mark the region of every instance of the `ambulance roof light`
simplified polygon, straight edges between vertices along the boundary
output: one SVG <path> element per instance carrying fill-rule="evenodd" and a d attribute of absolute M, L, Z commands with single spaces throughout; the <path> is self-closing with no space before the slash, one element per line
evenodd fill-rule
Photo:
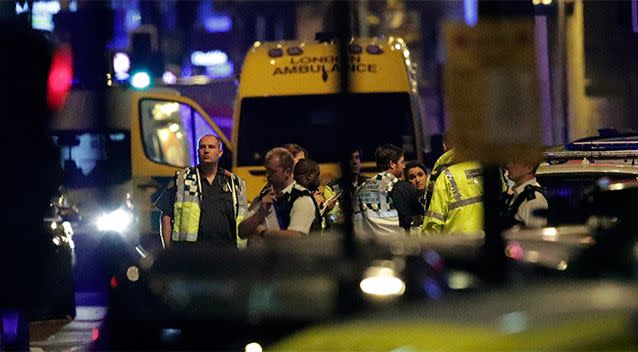
<path fill-rule="evenodd" d="M 274 58 L 283 56 L 283 49 L 281 48 L 270 48 L 268 52 L 269 57 Z"/>
<path fill-rule="evenodd" d="M 383 52 L 379 45 L 375 44 L 370 44 L 366 46 L 366 51 L 368 54 L 375 55 L 382 54 Z"/>
<path fill-rule="evenodd" d="M 349 49 L 350 53 L 355 54 L 361 54 L 363 50 L 361 46 L 357 44 L 351 44 L 349 47 Z"/>
<path fill-rule="evenodd" d="M 286 49 L 288 55 L 293 56 L 297 56 L 302 54 L 303 53 L 303 49 L 299 47 L 290 47 Z"/>

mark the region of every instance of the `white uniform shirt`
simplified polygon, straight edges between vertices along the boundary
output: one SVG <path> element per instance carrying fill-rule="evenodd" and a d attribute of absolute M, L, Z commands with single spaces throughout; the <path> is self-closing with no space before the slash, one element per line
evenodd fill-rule
<path fill-rule="evenodd" d="M 538 209 L 548 209 L 548 203 L 545 197 L 539 192 L 535 192 L 535 198 L 531 200 L 523 200 L 515 215 L 515 219 L 524 223 L 526 227 L 533 228 L 539 228 L 547 225 L 547 219 L 543 217 L 534 216 L 533 212 Z M 513 204 L 517 198 L 524 190 L 527 185 L 540 186 L 540 184 L 534 178 L 525 182 L 514 189 L 514 195 L 510 203 Z"/>
<path fill-rule="evenodd" d="M 296 199 L 292 206 L 290 217 L 290 222 L 287 229 L 297 231 L 307 235 L 310 231 L 313 222 L 315 217 L 315 206 L 311 197 L 302 196 Z M 268 213 L 263 224 L 268 228 L 277 230 L 282 229 L 280 225 L 273 205 Z M 307 189 L 293 181 L 290 185 L 283 189 L 281 193 L 286 194 L 292 193 L 291 192 L 294 187 L 300 190 L 305 190 Z M 251 216 L 259 207 L 256 205 L 247 217 Z"/>

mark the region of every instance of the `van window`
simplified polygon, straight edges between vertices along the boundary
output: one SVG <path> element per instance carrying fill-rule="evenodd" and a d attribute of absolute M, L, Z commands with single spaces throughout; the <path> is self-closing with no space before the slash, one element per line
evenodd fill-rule
<path fill-rule="evenodd" d="M 549 205 L 548 214 L 548 224 L 553 225 L 584 224 L 591 214 L 584 201 L 583 196 L 587 190 L 591 189 L 598 181 L 604 178 L 608 179 L 610 182 L 626 180 L 636 180 L 636 175 L 628 173 L 600 173 L 537 174 L 537 180 L 543 189 L 543 193 L 547 199 Z"/>
<path fill-rule="evenodd" d="M 105 133 L 81 131 L 69 131 L 65 132 L 59 132 L 52 135 L 53 142 L 60 148 L 60 161 L 63 173 L 63 185 L 69 188 L 78 188 L 90 186 L 121 184 L 131 179 L 130 135 L 128 131 L 112 131 Z"/>
<path fill-rule="evenodd" d="M 240 132 L 238 139 L 238 166 L 263 165 L 263 157 L 268 149 L 288 143 L 297 143 L 309 150 L 312 159 L 320 163 L 337 162 L 344 142 L 339 140 L 339 130 L 342 125 L 337 118 L 339 110 L 343 108 L 339 104 L 339 96 L 335 94 L 329 95 L 310 95 L 244 98 L 241 102 Z M 406 153 L 406 160 L 415 159 L 414 133 L 409 93 L 357 93 L 350 96 L 354 114 L 350 116 L 359 130 L 357 134 L 350 137 L 352 142 L 362 147 L 365 160 L 372 160 L 375 148 L 383 143 L 390 143 L 403 148 Z"/>
<path fill-rule="evenodd" d="M 213 129 L 207 122 L 200 113 L 188 105 L 176 102 L 150 99 L 143 99 L 140 104 L 143 141 L 145 153 L 150 160 L 172 166 L 183 167 L 195 165 L 197 158 L 197 139 L 204 134 L 216 134 Z"/>

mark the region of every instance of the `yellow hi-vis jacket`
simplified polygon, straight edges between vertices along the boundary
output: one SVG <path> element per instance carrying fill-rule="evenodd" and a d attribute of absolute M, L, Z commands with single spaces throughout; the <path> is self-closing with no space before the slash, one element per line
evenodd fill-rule
<path fill-rule="evenodd" d="M 478 162 L 468 161 L 442 168 L 440 174 L 435 183 L 432 197 L 425 216 L 422 231 L 428 234 L 437 233 L 479 233 L 483 231 L 483 190 L 481 166 Z"/>
<path fill-rule="evenodd" d="M 201 210 L 201 199 L 202 193 L 201 178 L 198 167 L 194 166 L 178 171 L 175 176 L 176 192 L 175 196 L 172 240 L 194 242 L 197 240 Z M 237 243 L 238 248 L 246 248 L 247 240 L 239 238 L 237 229 L 238 225 L 244 218 L 247 210 L 247 203 L 245 193 L 245 181 L 232 173 L 223 169 L 219 169 L 219 177 L 225 176 L 226 182 L 226 188 L 232 192 L 233 210 L 235 216 Z"/>
<path fill-rule="evenodd" d="M 427 182 L 425 196 L 425 201 L 424 201 L 426 209 L 429 205 L 433 192 L 435 183 L 439 176 L 442 169 L 451 165 L 454 164 L 454 149 L 449 149 L 437 159 L 433 167 L 430 175 Z"/>

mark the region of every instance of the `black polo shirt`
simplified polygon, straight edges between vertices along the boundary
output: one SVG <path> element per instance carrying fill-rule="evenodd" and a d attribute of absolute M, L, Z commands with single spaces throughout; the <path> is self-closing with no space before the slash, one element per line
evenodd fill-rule
<path fill-rule="evenodd" d="M 224 171 L 219 169 L 212 183 L 209 183 L 207 179 L 201 173 L 202 198 L 200 206 L 201 212 L 197 241 L 194 243 L 213 246 L 236 246 L 236 226 L 234 214 L 231 184 L 231 178 L 224 175 Z M 169 186 L 160 196 L 154 205 L 164 214 L 173 217 L 174 205 L 177 186 L 172 181 Z M 171 243 L 178 245 L 182 244 L 189 245 L 193 242 L 177 241 Z"/>

